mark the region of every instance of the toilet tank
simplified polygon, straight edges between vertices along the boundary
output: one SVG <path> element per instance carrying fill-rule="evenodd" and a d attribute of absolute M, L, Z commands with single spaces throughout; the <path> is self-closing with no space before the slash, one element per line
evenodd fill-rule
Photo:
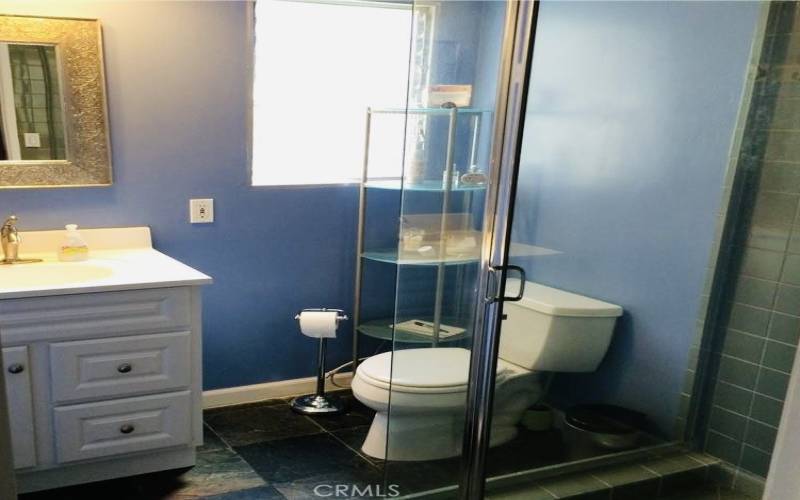
<path fill-rule="evenodd" d="M 616 319 L 623 313 L 620 306 L 531 282 L 526 282 L 523 298 L 517 302 L 505 302 L 503 311 L 508 317 L 503 321 L 500 338 L 499 358 L 530 370 L 560 372 L 590 372 L 595 371 L 605 355 L 611 340 Z M 506 289 L 511 296 L 519 287 L 519 281 L 508 279 Z"/>

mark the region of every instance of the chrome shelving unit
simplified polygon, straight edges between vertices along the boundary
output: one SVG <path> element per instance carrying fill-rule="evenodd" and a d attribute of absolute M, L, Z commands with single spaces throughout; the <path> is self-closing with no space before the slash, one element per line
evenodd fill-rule
<path fill-rule="evenodd" d="M 471 202 L 472 194 L 486 191 L 486 186 L 454 186 L 454 162 L 456 151 L 456 134 L 460 116 L 470 117 L 472 128 L 472 134 L 469 155 L 469 165 L 475 165 L 477 158 L 481 123 L 484 116 L 490 114 L 492 110 L 471 108 L 458 108 L 454 106 L 445 108 L 369 108 L 366 113 L 366 125 L 364 159 L 359 194 L 359 206 L 354 306 L 353 315 L 353 371 L 357 367 L 359 354 L 358 343 L 361 334 L 381 339 L 407 343 L 424 343 L 436 347 L 442 342 L 459 340 L 463 335 L 441 337 L 445 273 L 447 266 L 459 266 L 478 263 L 481 255 L 449 255 L 444 241 L 439 245 L 435 255 L 411 258 L 401 255 L 399 248 L 368 250 L 364 248 L 364 237 L 367 206 L 367 192 L 371 189 L 395 190 L 437 193 L 442 195 L 440 235 L 444 235 L 448 227 L 448 211 L 452 192 L 465 192 L 466 205 Z M 371 180 L 369 176 L 370 144 L 373 116 L 383 114 L 398 114 L 448 117 L 445 162 L 441 180 L 428 180 L 412 183 L 404 182 L 403 178 Z M 431 336 L 417 334 L 394 327 L 394 321 L 374 320 L 362 323 L 361 310 L 361 298 L 365 260 L 398 266 L 436 266 L 436 281 L 435 298 L 432 317 L 428 320 L 433 324 Z M 459 318 L 446 318 L 457 325 Z"/>

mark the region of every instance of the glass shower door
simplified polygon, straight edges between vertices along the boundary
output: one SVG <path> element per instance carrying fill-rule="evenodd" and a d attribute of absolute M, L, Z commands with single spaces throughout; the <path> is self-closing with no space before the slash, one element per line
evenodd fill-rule
<path fill-rule="evenodd" d="M 367 441 L 383 432 L 383 448 L 373 445 L 367 454 L 382 455 L 386 485 L 405 495 L 458 484 L 464 475 L 463 455 L 471 457 L 487 446 L 488 435 L 481 423 L 491 404 L 491 383 L 481 391 L 471 392 L 470 377 L 484 377 L 495 369 L 476 361 L 494 359 L 491 338 L 499 323 L 499 300 L 487 299 L 503 293 L 505 232 L 505 206 L 497 217 L 498 200 L 507 200 L 512 176 L 506 174 L 512 163 L 518 115 L 507 111 L 519 108 L 527 52 L 515 43 L 517 33 L 523 40 L 529 35 L 530 5 L 491 1 L 414 3 L 415 29 L 412 56 L 425 53 L 425 65 L 411 64 L 409 104 L 406 114 L 404 169 L 401 178 L 384 181 L 384 187 L 400 188 L 397 249 L 386 258 L 396 264 L 395 301 L 391 326 L 392 351 L 364 361 L 359 369 L 363 375 L 389 389 L 387 411 L 378 413 Z M 374 120 L 390 110 L 372 110 Z"/>

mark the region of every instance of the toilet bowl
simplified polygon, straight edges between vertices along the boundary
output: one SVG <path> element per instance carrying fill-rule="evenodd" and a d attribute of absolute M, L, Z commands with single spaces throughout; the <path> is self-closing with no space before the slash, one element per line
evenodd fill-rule
<path fill-rule="evenodd" d="M 384 353 L 371 357 L 360 365 L 352 383 L 353 394 L 363 403 L 377 412 L 361 450 L 369 456 L 392 460 L 431 460 L 459 455 L 462 442 L 470 352 L 461 348 L 438 348 L 434 349 L 410 349 Z M 516 425 L 525 409 L 536 402 L 542 394 L 538 374 L 499 359 L 497 373 L 491 445 L 501 444 L 515 437 L 517 433 Z"/>
<path fill-rule="evenodd" d="M 361 450 L 366 454 L 381 459 L 404 461 L 440 459 L 459 455 L 462 443 L 470 358 L 470 351 L 462 348 L 416 348 L 383 353 L 369 358 L 359 365 L 352 382 L 353 396 L 377 412 Z M 514 438 L 523 412 L 543 397 L 541 371 L 588 372 L 596 369 L 608 349 L 616 318 L 623 312 L 619 306 L 528 281 L 522 301 L 505 304 L 504 312 L 508 315 L 502 326 L 496 378 L 490 446 L 496 446 Z M 509 279 L 508 288 L 517 285 Z"/>

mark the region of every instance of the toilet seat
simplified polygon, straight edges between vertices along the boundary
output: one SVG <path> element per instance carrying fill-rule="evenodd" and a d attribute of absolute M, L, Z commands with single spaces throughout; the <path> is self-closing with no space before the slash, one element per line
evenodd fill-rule
<path fill-rule="evenodd" d="M 383 353 L 369 358 L 359 365 L 357 373 L 364 381 L 372 386 L 396 392 L 421 393 L 451 393 L 466 392 L 468 381 L 468 373 L 470 354 L 468 350 L 460 348 L 437 348 L 435 349 L 409 349 Z"/>
<path fill-rule="evenodd" d="M 470 351 L 462 348 L 426 348 L 422 349 L 411 349 L 382 353 L 369 358 L 359 365 L 356 376 L 368 385 L 393 392 L 424 394 L 463 393 L 467 390 L 469 373 Z M 517 373 L 529 373 L 529 371 L 500 359 L 497 368 L 497 384 Z"/>

